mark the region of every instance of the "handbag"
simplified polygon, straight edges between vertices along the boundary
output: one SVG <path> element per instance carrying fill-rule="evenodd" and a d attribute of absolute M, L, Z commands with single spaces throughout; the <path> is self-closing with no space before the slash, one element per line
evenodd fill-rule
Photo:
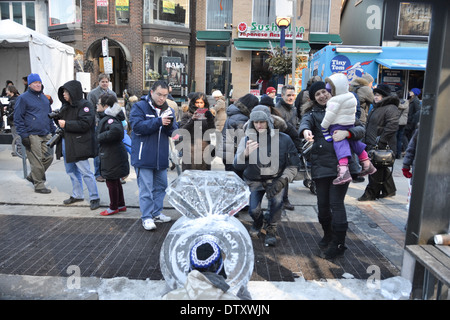
<path fill-rule="evenodd" d="M 393 167 L 395 162 L 395 156 L 394 152 L 387 144 L 386 149 L 381 149 L 378 147 L 379 137 L 377 137 L 376 144 L 374 148 L 369 151 L 368 150 L 368 155 L 372 163 L 375 167 Z"/>

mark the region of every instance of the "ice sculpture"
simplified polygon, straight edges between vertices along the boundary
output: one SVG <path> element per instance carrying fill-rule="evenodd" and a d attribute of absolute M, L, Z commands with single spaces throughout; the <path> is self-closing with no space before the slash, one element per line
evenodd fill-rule
<path fill-rule="evenodd" d="M 224 254 L 224 266 L 227 277 L 226 281 L 230 286 L 230 291 L 236 293 L 240 287 L 248 282 L 253 271 L 254 257 L 252 242 L 246 229 L 239 220 L 232 216 L 248 204 L 250 192 L 248 187 L 234 172 L 222 171 L 208 171 L 186 170 L 179 177 L 170 184 L 166 191 L 168 200 L 183 216 L 174 223 L 167 235 L 161 248 L 160 259 L 161 270 L 166 282 L 171 289 L 182 287 L 186 281 L 189 270 L 189 253 L 194 244 L 201 240 L 204 236 L 212 237 L 222 250 Z"/>

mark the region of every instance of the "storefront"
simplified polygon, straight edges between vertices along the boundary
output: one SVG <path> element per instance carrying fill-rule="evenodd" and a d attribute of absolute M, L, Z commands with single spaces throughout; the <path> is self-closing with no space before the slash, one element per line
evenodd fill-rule
<path fill-rule="evenodd" d="M 189 51 L 190 40 L 189 17 L 189 0 L 165 1 L 156 1 L 144 0 L 143 5 L 143 17 L 144 23 L 142 28 L 143 48 L 143 91 L 148 92 L 151 88 L 152 84 L 157 80 L 165 80 L 172 88 L 172 95 L 177 100 L 181 100 L 188 94 Z"/>
<path fill-rule="evenodd" d="M 274 22 L 270 24 L 257 24 L 255 21 L 249 24 L 242 22 L 237 25 L 237 37 L 233 40 L 234 48 L 238 51 L 251 51 L 250 64 L 251 64 L 250 73 L 250 79 L 247 79 L 250 86 L 250 91 L 256 95 L 265 93 L 265 88 L 270 86 L 277 88 L 277 82 L 279 75 L 274 74 L 270 71 L 268 63 L 266 62 L 272 49 L 280 46 L 280 30 Z M 309 43 L 303 39 L 304 32 L 304 28 L 300 26 L 296 28 L 296 53 L 304 63 L 297 64 L 295 85 L 300 89 L 302 82 L 302 75 L 301 70 L 307 67 L 306 62 L 310 49 Z M 290 25 L 286 30 L 285 35 L 285 46 L 288 51 L 292 51 L 293 45 L 293 33 Z M 287 83 L 292 84 L 292 78 L 290 78 Z"/>
<path fill-rule="evenodd" d="M 324 79 L 330 75 L 337 72 L 341 72 L 345 73 L 350 81 L 367 73 L 371 74 L 374 79 L 374 85 L 381 83 L 387 84 L 391 86 L 392 90 L 402 90 L 405 97 L 411 88 L 423 88 L 424 77 L 428 48 L 426 47 L 385 47 L 363 46 L 327 46 L 315 53 L 309 64 L 309 68 L 303 71 L 303 77 L 307 79 L 314 75 L 319 75 Z M 305 81 L 302 88 L 306 87 Z"/>

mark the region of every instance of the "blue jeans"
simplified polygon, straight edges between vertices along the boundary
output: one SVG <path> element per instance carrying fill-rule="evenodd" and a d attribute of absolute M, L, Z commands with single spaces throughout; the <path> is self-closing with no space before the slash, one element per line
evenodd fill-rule
<path fill-rule="evenodd" d="M 94 200 L 99 199 L 99 196 L 95 178 L 93 173 L 90 171 L 90 167 L 89 160 L 84 160 L 71 163 L 66 163 L 65 152 L 65 141 L 63 138 L 62 145 L 63 153 L 65 169 L 71 180 L 72 186 L 72 197 L 78 199 L 84 199 L 83 180 L 86 185 L 89 193 L 89 199 Z"/>
<path fill-rule="evenodd" d="M 135 168 L 139 190 L 139 204 L 142 215 L 141 216 L 142 221 L 160 215 L 163 209 L 163 203 L 166 192 L 165 191 L 168 185 L 167 178 L 167 169 L 163 169 L 157 170 L 158 169 Z"/>
<path fill-rule="evenodd" d="M 262 214 L 261 205 L 265 192 L 265 188 L 261 182 L 256 182 L 252 181 L 249 185 L 251 190 L 249 205 L 249 214 L 255 222 L 255 228 L 261 228 L 265 219 L 268 225 L 276 225 L 280 221 L 283 207 L 283 199 L 284 191 L 282 190 L 276 195 L 272 198 L 268 200 L 268 206 L 269 212 L 263 216 Z"/>

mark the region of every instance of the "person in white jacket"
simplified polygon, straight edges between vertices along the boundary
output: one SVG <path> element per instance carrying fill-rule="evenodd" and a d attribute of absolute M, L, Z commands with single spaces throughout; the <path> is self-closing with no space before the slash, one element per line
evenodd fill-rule
<path fill-rule="evenodd" d="M 330 88 L 332 97 L 327 103 L 324 119 L 321 124 L 322 128 L 322 132 L 326 140 L 330 142 L 333 141 L 333 145 L 339 162 L 338 169 L 338 176 L 332 183 L 336 185 L 343 184 L 352 181 L 348 166 L 348 158 L 352 156 L 352 151 L 357 154 L 361 164 L 362 170 L 358 176 L 362 176 L 375 173 L 376 169 L 372 164 L 365 149 L 366 145 L 359 140 L 352 140 L 348 139 L 350 134 L 347 129 L 353 127 L 355 123 L 355 117 L 357 102 L 353 93 L 349 92 L 349 86 L 347 76 L 342 73 L 336 73 L 325 79 L 325 81 Z"/>

